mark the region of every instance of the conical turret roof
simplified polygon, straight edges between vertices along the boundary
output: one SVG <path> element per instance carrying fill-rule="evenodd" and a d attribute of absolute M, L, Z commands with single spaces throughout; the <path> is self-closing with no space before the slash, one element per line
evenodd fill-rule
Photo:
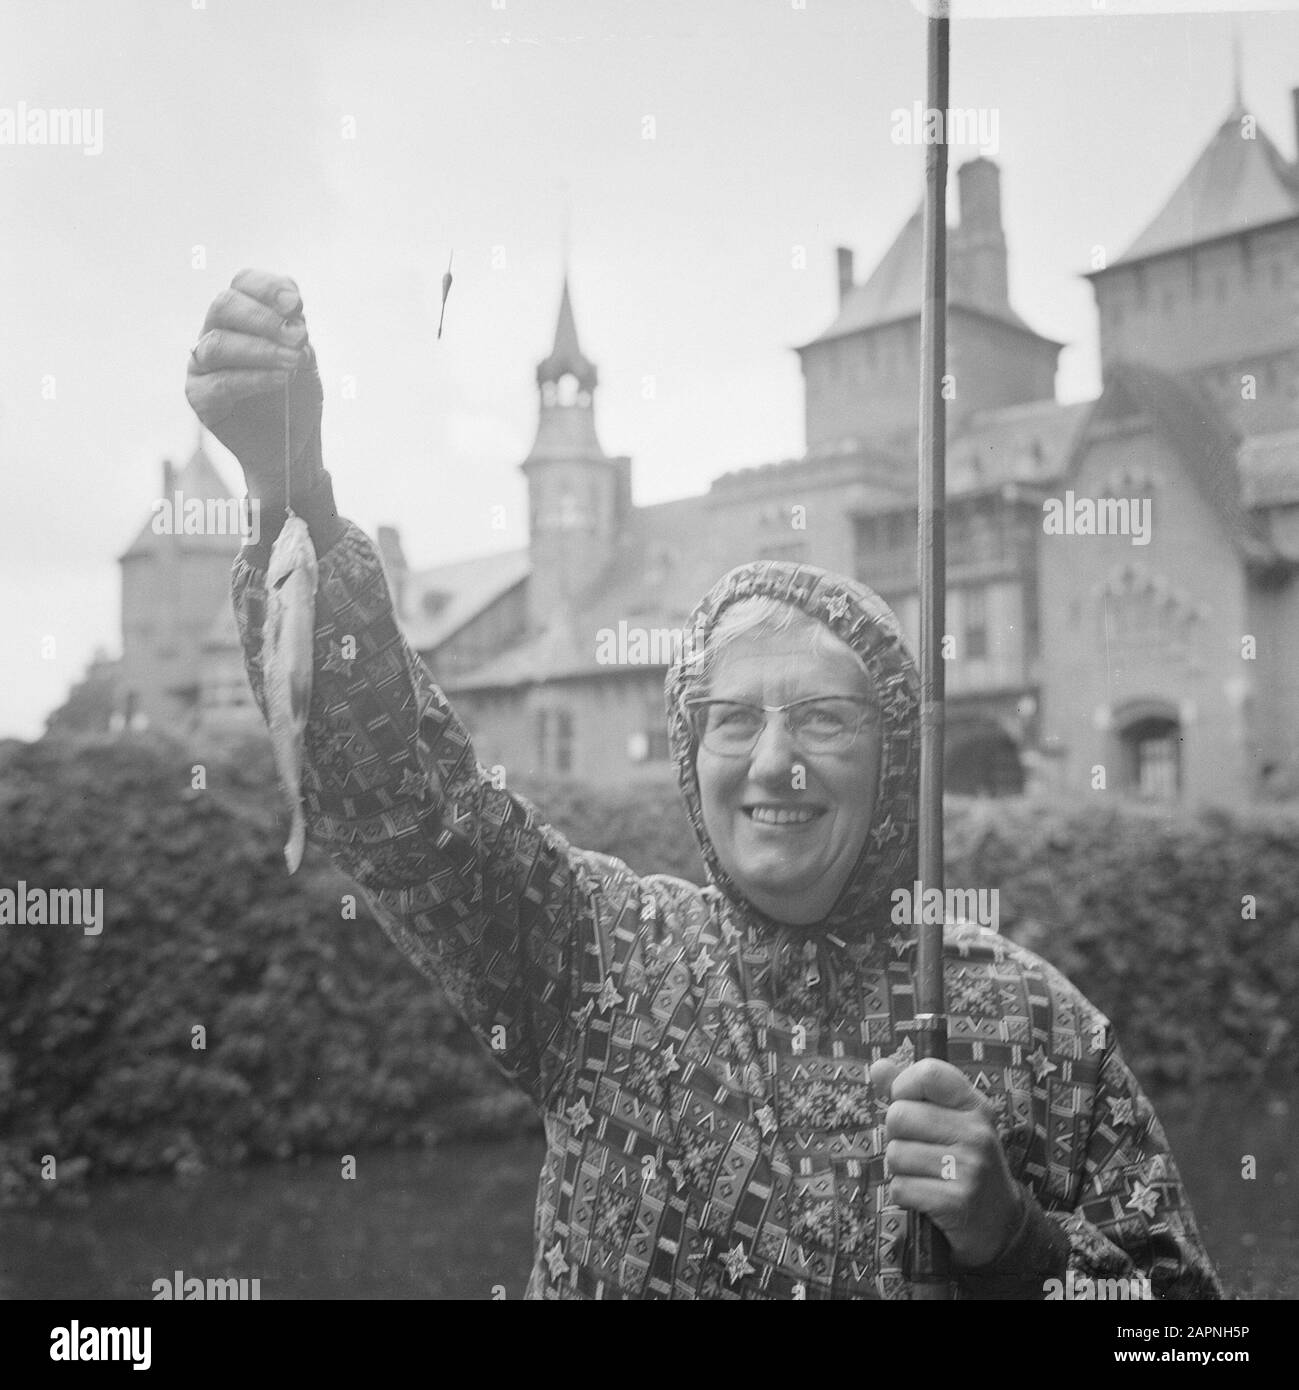
<path fill-rule="evenodd" d="M 186 499 L 198 498 L 226 500 L 235 496 L 228 487 L 206 453 L 200 437 L 188 461 L 174 473 L 173 486 Z M 120 558 L 124 559 L 144 554 L 151 554 L 176 540 L 175 535 L 154 531 L 154 519 L 157 513 L 154 509 Z M 179 536 L 186 549 L 209 549 L 233 554 L 238 548 L 241 539 L 236 535 L 210 533 Z M 163 498 L 169 506 L 173 498 Z"/>
<path fill-rule="evenodd" d="M 918 316 L 922 307 L 924 274 L 923 243 L 923 199 L 902 227 L 867 279 L 849 288 L 832 323 L 810 342 L 820 342 Z M 948 308 L 980 308 L 970 286 L 964 282 L 964 266 L 953 257 L 950 267 L 948 287 Z M 1034 332 L 1012 307 L 1007 305 L 994 311 L 979 309 L 1026 332 Z M 950 228 L 953 250 L 961 233 L 958 227 Z"/>
<path fill-rule="evenodd" d="M 596 367 L 582 352 L 578 339 L 567 276 L 565 275 L 552 353 L 537 366 L 537 379 L 539 384 L 558 382 L 561 377 L 567 374 L 574 375 L 583 389 L 590 391 L 596 386 L 598 377 Z"/>
<path fill-rule="evenodd" d="M 588 460 L 607 460 L 596 435 L 591 397 L 597 380 L 596 366 L 582 353 L 578 339 L 567 275 L 565 273 L 553 350 L 537 367 L 538 386 L 552 386 L 551 392 L 543 391 L 536 438 L 523 467 L 543 461 Z M 553 388 L 566 374 L 575 377 L 582 395 L 574 399 L 560 399 Z"/>
<path fill-rule="evenodd" d="M 1236 103 L 1165 204 L 1114 265 L 1127 264 L 1299 215 L 1299 169 L 1289 163 L 1243 105 Z"/>

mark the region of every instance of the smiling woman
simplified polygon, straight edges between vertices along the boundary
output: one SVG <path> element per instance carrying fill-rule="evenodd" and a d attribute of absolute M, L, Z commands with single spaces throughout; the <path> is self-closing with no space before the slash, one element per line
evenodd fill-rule
<path fill-rule="evenodd" d="M 826 917 L 865 845 L 877 794 L 880 742 L 877 699 L 866 666 L 851 647 L 794 605 L 755 598 L 734 604 L 701 654 L 699 680 L 709 694 L 685 699 L 698 745 L 696 764 L 704 826 L 722 865 L 751 903 L 781 922 L 806 925 Z"/>

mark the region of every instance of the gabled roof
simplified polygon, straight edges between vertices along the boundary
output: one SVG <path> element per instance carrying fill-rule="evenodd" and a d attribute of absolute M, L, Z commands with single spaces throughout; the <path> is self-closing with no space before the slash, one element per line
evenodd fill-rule
<path fill-rule="evenodd" d="M 834 468 L 839 461 L 846 459 L 856 474 L 859 488 L 881 497 L 883 501 L 906 486 L 899 480 L 908 476 L 908 470 L 915 471 L 915 448 L 899 448 L 891 441 L 864 440 L 856 436 L 845 436 L 838 440 L 825 440 L 808 450 L 805 455 L 740 467 L 719 475 L 711 484 L 710 495 L 720 501 L 728 501 L 742 490 L 803 485 L 827 468 Z"/>
<path fill-rule="evenodd" d="M 1125 361 L 1114 363 L 1090 419 L 1097 423 L 1141 415 L 1165 438 L 1185 464 L 1195 487 L 1220 519 L 1233 544 L 1247 559 L 1267 561 L 1275 557 L 1261 522 L 1243 507 L 1241 477 L 1237 464 L 1237 442 L 1215 405 L 1193 388 L 1146 365 Z M 1087 447 L 1087 431 L 1081 431 L 1070 471 Z"/>
<path fill-rule="evenodd" d="M 974 412 L 949 439 L 947 447 L 947 489 L 950 496 L 1008 482 L 1041 483 L 1062 475 L 1073 453 L 1074 444 L 1093 407 L 1094 401 L 1063 404 L 1047 400 Z"/>
<path fill-rule="evenodd" d="M 520 548 L 408 573 L 403 594 L 402 630 L 413 648 L 422 653 L 430 653 L 527 577 L 531 566 L 529 549 Z"/>
<path fill-rule="evenodd" d="M 241 543 L 239 535 L 220 534 L 178 535 L 160 534 L 152 528 L 157 512 L 153 511 L 119 559 L 158 552 L 165 545 L 176 543 L 186 550 L 208 550 L 233 556 Z M 174 488 L 187 499 L 193 498 L 227 500 L 236 496 L 228 487 L 205 452 L 201 438 L 186 464 L 175 473 Z"/>
<path fill-rule="evenodd" d="M 1239 103 L 1232 109 L 1159 212 L 1121 256 L 1108 267 L 1120 266 L 1299 215 L 1299 171 L 1285 160 L 1261 126 L 1255 125 L 1252 138 L 1244 138 L 1242 123 L 1249 114 Z"/>
<path fill-rule="evenodd" d="M 1044 486 L 1061 477 L 1069 466 L 1077 441 L 1096 405 L 1095 401 L 1064 403 L 1046 400 L 978 410 L 959 422 L 949 435 L 946 449 L 947 493 L 950 500 L 983 492 L 998 492 L 1009 483 Z M 864 510 L 881 513 L 916 509 L 917 481 L 913 450 L 886 490 L 883 479 L 876 495 Z"/>
<path fill-rule="evenodd" d="M 923 285 L 923 200 L 907 221 L 867 279 L 849 288 L 833 322 L 805 346 L 920 315 Z M 993 314 L 970 299 L 961 279 L 961 260 L 949 256 L 948 309 L 962 309 L 990 318 L 1041 338 L 1009 305 L 1003 312 Z M 954 243 L 961 233 L 959 228 L 949 228 L 949 239 Z"/>
<path fill-rule="evenodd" d="M 907 220 L 866 281 L 852 285 L 846 294 L 835 319 L 814 341 L 842 335 L 916 314 L 920 311 L 923 280 L 923 202 Z"/>
<path fill-rule="evenodd" d="M 466 672 L 443 674 L 440 683 L 449 692 L 509 688 L 585 674 L 598 668 L 594 654 L 594 642 L 583 643 L 577 625 L 551 627 L 522 641 L 513 647 Z"/>

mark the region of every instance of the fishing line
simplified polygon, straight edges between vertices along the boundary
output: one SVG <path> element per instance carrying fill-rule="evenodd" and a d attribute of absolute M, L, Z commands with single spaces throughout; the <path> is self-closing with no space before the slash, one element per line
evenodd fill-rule
<path fill-rule="evenodd" d="M 287 518 L 295 515 L 291 505 L 291 463 L 290 430 L 291 426 L 290 415 L 291 385 L 295 371 L 290 370 L 285 381 L 284 405 L 285 411 L 284 436 L 285 446 L 285 505 Z"/>

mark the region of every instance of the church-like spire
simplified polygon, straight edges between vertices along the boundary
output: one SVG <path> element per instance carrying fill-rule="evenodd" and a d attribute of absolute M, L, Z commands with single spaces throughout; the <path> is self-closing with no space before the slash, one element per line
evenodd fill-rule
<path fill-rule="evenodd" d="M 580 458 L 605 460 L 595 432 L 592 398 L 597 380 L 597 368 L 582 352 L 578 339 L 567 275 L 565 274 L 552 352 L 538 365 L 536 373 L 540 396 L 538 431 L 529 459 L 548 458 Z"/>
<path fill-rule="evenodd" d="M 595 365 L 581 352 L 572 306 L 567 274 L 565 274 L 552 353 L 537 366 L 537 379 L 539 384 L 556 383 L 567 374 L 573 376 L 582 390 L 589 392 L 595 388 L 598 376 Z"/>
<path fill-rule="evenodd" d="M 527 588 L 528 626 L 537 632 L 568 620 L 611 563 L 631 504 L 630 459 L 606 456 L 596 435 L 593 398 L 597 377 L 595 365 L 584 355 L 578 341 L 566 265 L 553 349 L 536 370 L 539 387 L 538 427 L 533 446 L 521 466 L 528 483 L 531 569 Z"/>

